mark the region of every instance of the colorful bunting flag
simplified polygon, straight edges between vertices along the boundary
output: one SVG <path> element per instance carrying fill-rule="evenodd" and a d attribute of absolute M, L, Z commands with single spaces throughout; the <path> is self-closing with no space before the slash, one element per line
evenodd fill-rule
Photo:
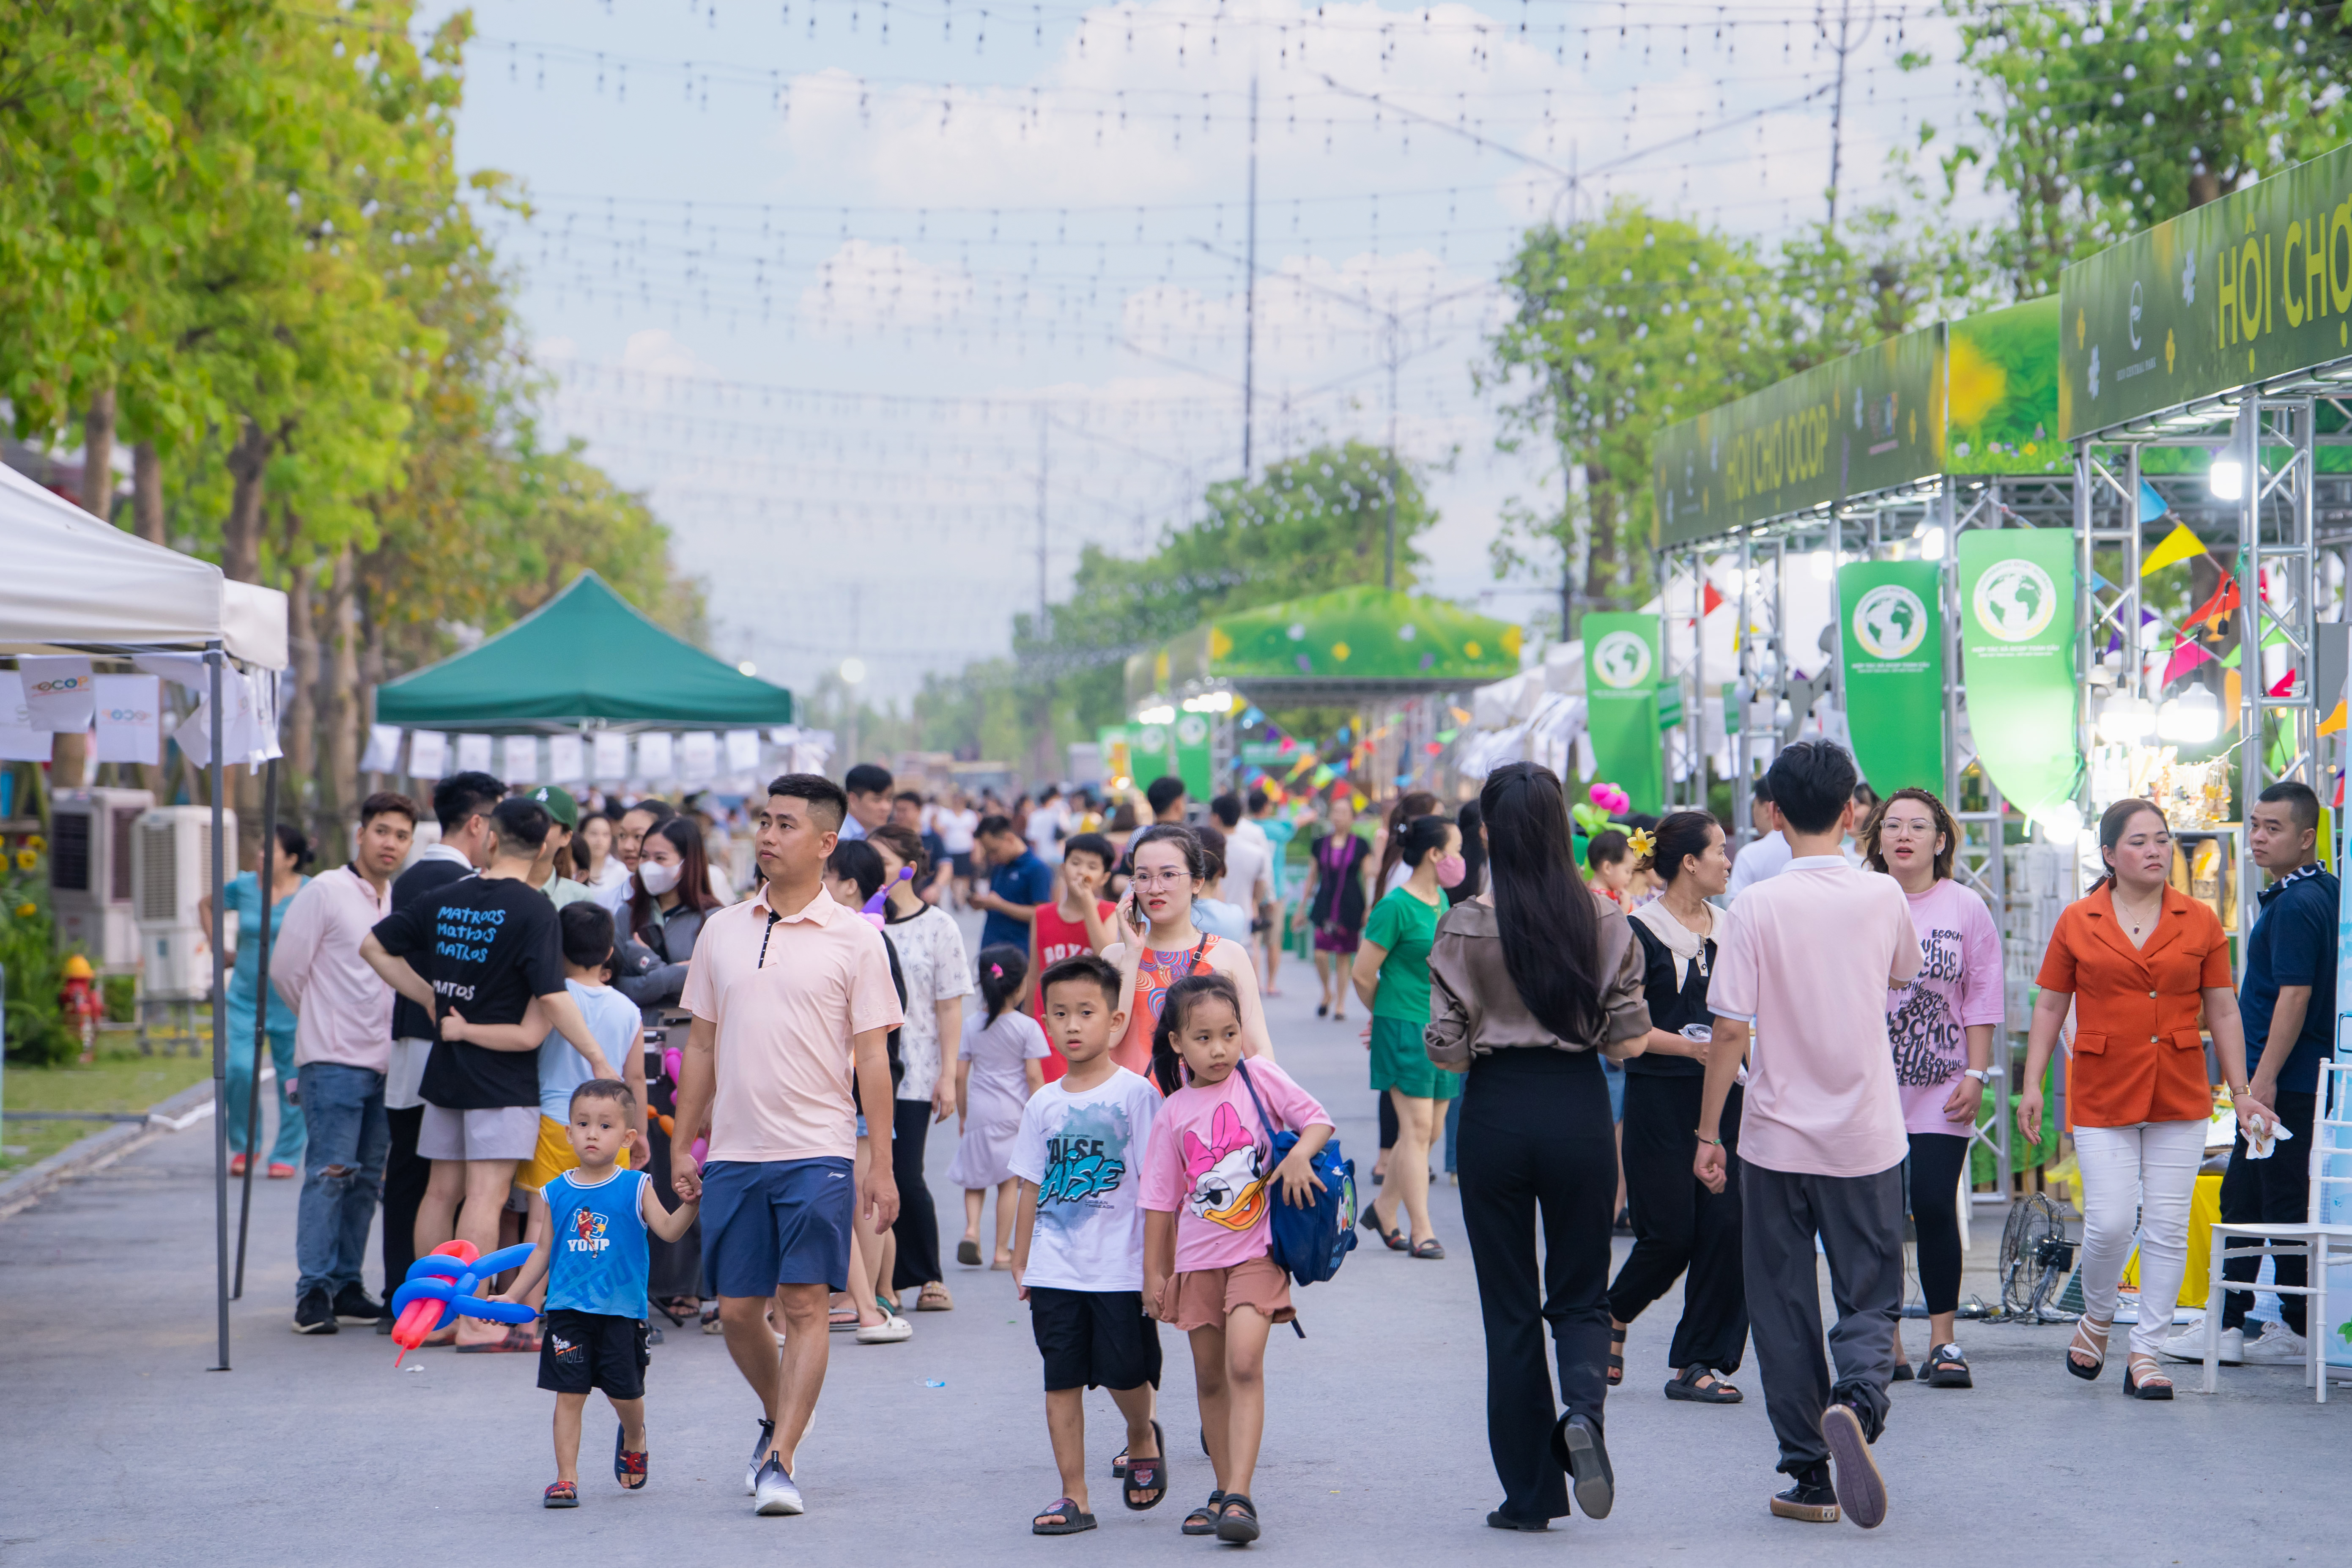
<path fill-rule="evenodd" d="M 2185 524 L 2176 521 L 2174 528 L 2157 548 L 2144 556 L 2140 575 L 2145 577 L 2166 567 L 2207 552 L 2201 542 Z"/>

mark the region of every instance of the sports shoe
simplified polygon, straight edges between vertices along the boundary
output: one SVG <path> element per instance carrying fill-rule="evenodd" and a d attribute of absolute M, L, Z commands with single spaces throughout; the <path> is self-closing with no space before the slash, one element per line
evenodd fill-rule
<path fill-rule="evenodd" d="M 774 1422 L 761 1417 L 758 1422 L 760 1432 L 747 1467 L 746 1479 L 746 1495 L 757 1495 L 760 1472 L 773 1440 Z"/>
<path fill-rule="evenodd" d="M 2246 1364 L 2303 1364 L 2308 1358 L 2308 1346 L 2305 1336 L 2296 1333 L 2284 1322 L 2273 1321 L 2268 1324 L 2259 1339 L 2243 1346 L 2242 1358 Z"/>
<path fill-rule="evenodd" d="M 1844 1517 L 1864 1529 L 1874 1529 L 1884 1522 L 1887 1513 L 1888 1502 L 1885 1483 L 1871 1455 L 1869 1443 L 1858 1413 L 1850 1404 L 1835 1403 L 1824 1412 L 1820 1427 L 1832 1458 L 1832 1484 L 1838 1504 Z"/>
<path fill-rule="evenodd" d="M 906 1317 L 889 1313 L 881 1323 L 859 1326 L 855 1331 L 855 1342 L 863 1344 L 898 1343 L 911 1339 L 914 1331 L 911 1323 Z"/>
<path fill-rule="evenodd" d="M 295 1332 L 302 1334 L 332 1334 L 338 1331 L 337 1317 L 328 1293 L 323 1287 L 315 1287 L 300 1299 L 292 1326 Z"/>
<path fill-rule="evenodd" d="M 1793 1479 L 1795 1484 L 1772 1497 L 1769 1507 L 1773 1516 L 1810 1522 L 1837 1523 L 1841 1513 L 1826 1466 L 1818 1466 Z"/>
<path fill-rule="evenodd" d="M 757 1500 L 755 1511 L 760 1516 L 796 1515 L 804 1513 L 804 1503 L 798 1489 L 778 1458 L 770 1456 L 759 1470 L 755 1490 Z"/>
<path fill-rule="evenodd" d="M 354 1325 L 373 1325 L 389 1315 L 384 1304 L 369 1297 L 361 1284 L 354 1280 L 334 1294 L 332 1304 L 334 1318 L 339 1324 Z"/>
<path fill-rule="evenodd" d="M 2165 1358 L 2181 1362 L 2201 1363 L 2205 1354 L 2206 1327 L 2200 1322 L 2184 1329 L 2166 1341 L 2160 1350 Z M 2242 1331 L 2238 1329 L 2223 1329 L 2219 1335 L 2218 1363 L 2223 1365 L 2239 1366 L 2245 1359 L 2245 1346 Z"/>

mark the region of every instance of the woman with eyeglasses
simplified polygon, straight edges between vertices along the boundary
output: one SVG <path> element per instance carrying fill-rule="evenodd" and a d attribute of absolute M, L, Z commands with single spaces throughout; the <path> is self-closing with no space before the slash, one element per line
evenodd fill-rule
<path fill-rule="evenodd" d="M 1148 1078 L 1151 1040 L 1169 986 L 1184 974 L 1219 973 L 1232 979 L 1240 995 L 1244 1047 L 1248 1055 L 1273 1058 L 1255 970 L 1244 942 L 1228 941 L 1199 931 L 1192 918 L 1192 904 L 1211 873 L 1211 860 L 1192 830 L 1181 825 L 1156 825 L 1135 836 L 1131 848 L 1132 878 L 1116 910 L 1113 923 L 1122 939 L 1106 950 L 1103 957 L 1120 967 L 1129 1002 L 1128 1032 L 1111 1053 L 1118 1064 Z"/>

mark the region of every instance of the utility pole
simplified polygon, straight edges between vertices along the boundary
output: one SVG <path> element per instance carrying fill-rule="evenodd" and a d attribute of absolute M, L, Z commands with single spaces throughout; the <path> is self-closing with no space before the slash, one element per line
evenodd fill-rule
<path fill-rule="evenodd" d="M 1258 126 L 1258 79 L 1255 70 L 1251 80 L 1250 96 L 1245 304 L 1243 456 L 1243 480 L 1246 485 L 1253 473 L 1255 327 L 1255 309 L 1256 276 Z"/>
<path fill-rule="evenodd" d="M 1860 35 L 1850 37 L 1852 0 L 1841 0 L 1841 12 L 1837 43 L 1834 47 L 1837 62 L 1832 108 L 1832 131 L 1828 194 L 1828 224 L 1832 229 L 1835 226 L 1842 166 L 1842 123 L 1848 55 L 1865 41 L 1874 23 L 1874 5 L 1865 16 Z"/>
<path fill-rule="evenodd" d="M 1575 468 L 1569 459 L 1568 448 L 1563 442 L 1561 451 L 1563 487 L 1563 510 L 1560 537 L 1563 558 L 1560 595 L 1561 630 L 1560 641 L 1564 644 L 1574 636 L 1577 589 L 1574 529 L 1575 514 Z"/>
<path fill-rule="evenodd" d="M 1036 639 L 1042 646 L 1050 636 L 1048 594 L 1048 518 L 1047 504 L 1049 419 L 1045 406 L 1040 405 L 1038 423 L 1038 458 L 1036 500 L 1037 542 L 1037 611 Z"/>
<path fill-rule="evenodd" d="M 1384 572 L 1384 587 L 1393 592 L 1396 585 L 1397 495 L 1400 483 L 1398 458 L 1398 384 L 1401 321 L 1393 312 L 1388 318 L 1388 400 L 1389 404 L 1387 513 Z"/>

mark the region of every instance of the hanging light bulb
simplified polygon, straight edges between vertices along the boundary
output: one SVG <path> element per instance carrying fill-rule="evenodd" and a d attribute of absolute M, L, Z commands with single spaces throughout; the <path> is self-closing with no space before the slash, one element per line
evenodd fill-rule
<path fill-rule="evenodd" d="M 2233 458 L 2217 458 L 2210 466 L 2207 478 L 2209 490 L 2214 498 L 2223 500 L 2236 500 L 2242 497 L 2244 487 L 2244 472 L 2242 464 Z"/>
<path fill-rule="evenodd" d="M 2108 699 L 2099 714 L 2098 731 L 2103 740 L 2115 744 L 2132 745 L 2143 742 L 2157 728 L 2158 717 L 2155 708 L 2146 698 L 2120 693 Z"/>
<path fill-rule="evenodd" d="M 2180 696 L 2164 703 L 2157 715 L 2157 732 L 2162 740 L 2182 744 L 2206 744 L 2217 739 L 2221 726 L 2221 704 L 2211 690 L 2204 686 L 2193 686 Z"/>

